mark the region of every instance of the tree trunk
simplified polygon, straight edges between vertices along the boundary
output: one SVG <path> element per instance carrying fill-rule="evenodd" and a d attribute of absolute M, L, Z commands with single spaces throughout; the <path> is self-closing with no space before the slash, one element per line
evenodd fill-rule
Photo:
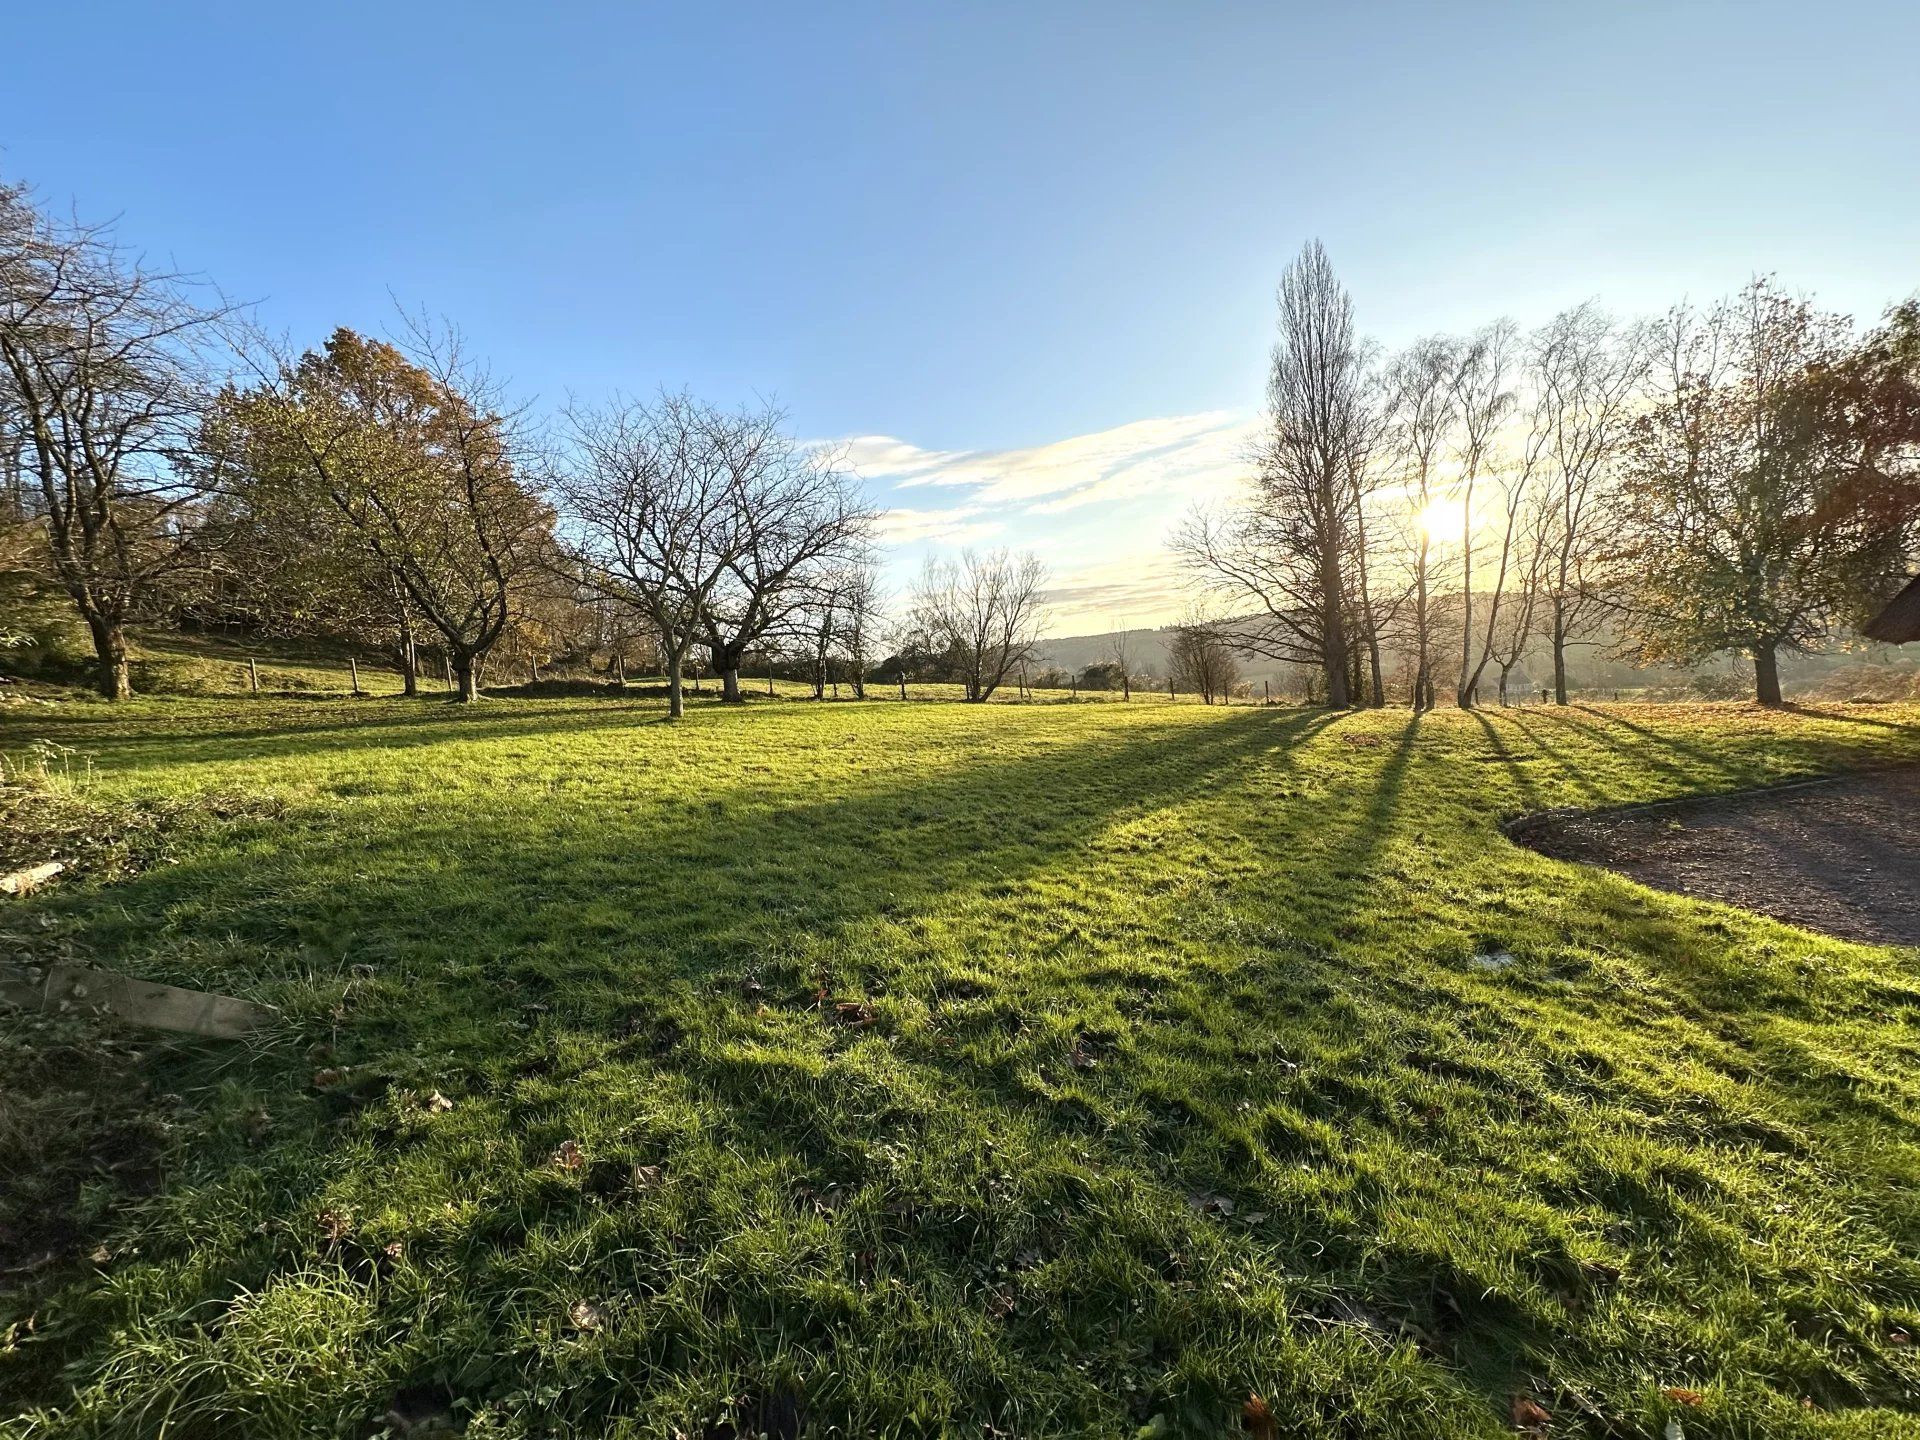
<path fill-rule="evenodd" d="M 467 654 L 456 654 L 453 658 L 457 698 L 460 703 L 475 703 L 481 699 L 480 668 L 480 657 Z"/>
<path fill-rule="evenodd" d="M 418 679 L 417 646 L 411 616 L 403 610 L 401 618 L 399 657 L 403 684 L 403 694 L 408 697 L 415 697 L 419 694 Z"/>
<path fill-rule="evenodd" d="M 1759 703 L 1766 706 L 1778 706 L 1782 704 L 1782 697 L 1778 669 L 1776 646 L 1771 643 L 1755 646 L 1754 657 L 1756 676 L 1756 697 Z"/>
<path fill-rule="evenodd" d="M 1498 689 L 1499 703 L 1504 708 L 1510 705 L 1509 691 L 1509 683 L 1513 665 L 1501 664 L 1499 674 Z"/>
<path fill-rule="evenodd" d="M 1430 605 L 1428 593 L 1428 554 L 1430 541 L 1423 530 L 1417 559 L 1415 580 L 1416 666 L 1413 687 L 1412 709 L 1417 712 L 1432 708 Z"/>
<path fill-rule="evenodd" d="M 681 718 L 684 713 L 683 674 L 683 655 L 675 652 L 669 654 L 667 670 L 668 688 L 668 718 L 673 719 Z"/>
<path fill-rule="evenodd" d="M 127 700 L 133 696 L 124 631 L 118 622 L 89 617 L 88 621 L 97 659 L 97 687 L 105 698 L 115 701 Z"/>
<path fill-rule="evenodd" d="M 1343 593 L 1338 555 L 1330 544 L 1324 547 L 1321 563 L 1323 595 L 1322 637 L 1328 693 L 1327 701 L 1330 708 L 1345 709 L 1352 703 L 1347 671 L 1349 657 L 1341 608 Z"/>
<path fill-rule="evenodd" d="M 1554 619 L 1552 639 L 1552 650 L 1555 704 L 1565 707 L 1569 702 L 1566 666 L 1566 624 L 1563 598 L 1557 594 L 1554 599 Z"/>
<path fill-rule="evenodd" d="M 739 672 L 745 658 L 744 642 L 723 646 L 716 645 L 711 647 L 712 667 L 721 678 L 723 702 L 737 704 L 744 703 L 739 681 Z"/>

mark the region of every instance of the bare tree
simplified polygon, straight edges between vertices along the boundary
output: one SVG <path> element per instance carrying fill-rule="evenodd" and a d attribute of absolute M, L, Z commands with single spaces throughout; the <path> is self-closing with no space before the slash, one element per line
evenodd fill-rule
<path fill-rule="evenodd" d="M 957 562 L 928 559 L 911 601 L 912 624 L 936 648 L 943 649 L 957 665 L 968 701 L 984 703 L 1019 665 L 1033 656 L 1043 615 L 1042 594 L 1047 572 L 1037 556 L 1029 552 L 1016 557 L 1003 549 L 983 554 L 968 549 Z"/>
<path fill-rule="evenodd" d="M 1432 513 L 1440 492 L 1440 462 L 1456 416 L 1452 379 L 1458 366 L 1458 349 L 1452 341 L 1435 337 L 1417 342 L 1393 361 L 1388 371 L 1388 441 L 1398 463 L 1412 516 L 1411 535 L 1413 549 L 1411 587 L 1414 651 L 1412 709 L 1431 710 L 1435 703 L 1432 646 L 1434 624 L 1432 574 Z"/>
<path fill-rule="evenodd" d="M 1471 708 L 1484 661 L 1476 668 L 1473 657 L 1475 637 L 1473 574 L 1476 484 L 1492 459 L 1498 428 L 1514 405 L 1514 396 L 1506 381 L 1515 327 L 1503 319 L 1478 332 L 1463 347 L 1452 381 L 1452 396 L 1458 419 L 1455 458 L 1459 466 L 1462 511 L 1461 574 L 1461 666 L 1455 700 L 1460 708 Z M 1501 562 L 1503 574 L 1510 549 L 1513 527 L 1509 524 Z M 1493 604 L 1498 605 L 1497 587 Z"/>
<path fill-rule="evenodd" d="M 1354 333 L 1351 299 L 1339 283 L 1322 246 L 1316 240 L 1289 265 L 1279 286 L 1279 337 L 1272 352 L 1265 431 L 1252 449 L 1254 496 L 1248 503 L 1225 515 L 1195 514 L 1173 537 L 1173 547 L 1192 574 L 1236 606 L 1255 603 L 1262 615 L 1235 640 L 1247 653 L 1320 666 L 1325 673 L 1328 704 L 1344 709 L 1351 701 L 1348 611 L 1358 598 L 1348 590 L 1355 555 L 1364 549 L 1359 480 L 1373 425 L 1365 350 Z"/>
<path fill-rule="evenodd" d="M 1123 627 L 1110 634 L 1106 652 L 1107 658 L 1118 670 L 1123 693 L 1123 701 L 1130 701 L 1133 654 L 1133 635 L 1129 629 Z"/>
<path fill-rule="evenodd" d="M 719 581 L 706 590 L 698 608 L 699 623 L 727 701 L 740 701 L 739 668 L 748 651 L 806 607 L 810 592 L 840 572 L 858 568 L 877 513 L 863 500 L 836 450 L 801 447 L 784 433 L 785 414 L 771 408 L 729 414 L 708 409 L 705 418 L 710 443 L 727 477 L 726 506 L 718 513 L 721 529 L 713 538 L 716 552 L 726 557 Z"/>
<path fill-rule="evenodd" d="M 838 597 L 840 646 L 848 671 L 849 682 L 857 699 L 866 699 L 866 679 L 874 658 L 873 651 L 882 622 L 883 600 L 877 565 L 873 556 L 867 553 L 841 572 L 835 588 Z"/>
<path fill-rule="evenodd" d="M 714 412 L 684 394 L 666 394 L 652 405 L 619 398 L 600 408 L 572 407 L 565 416 L 573 457 L 558 469 L 556 488 L 575 532 L 575 559 L 587 584 L 640 615 L 656 638 L 667 671 L 670 718 L 684 714 L 684 673 L 689 650 L 703 630 L 706 601 L 725 582 L 736 559 L 737 530 L 731 525 L 733 469 L 715 441 Z"/>
<path fill-rule="evenodd" d="M 1240 668 L 1233 652 L 1233 644 L 1224 624 L 1191 610 L 1188 617 L 1173 629 L 1169 645 L 1170 673 L 1175 683 L 1200 694 L 1207 705 L 1228 699 L 1240 676 Z"/>
<path fill-rule="evenodd" d="M 1541 512 L 1536 485 L 1551 432 L 1551 410 L 1537 398 L 1515 453 L 1482 455 L 1485 476 L 1500 488 L 1499 546 L 1485 613 L 1478 658 L 1459 678 L 1460 707 L 1469 708 L 1478 702 L 1478 687 L 1488 665 L 1494 660 L 1502 632 L 1502 617 L 1515 603 L 1525 606 L 1529 618 L 1517 643 L 1521 650 L 1531 629 L 1531 616 L 1539 573 L 1540 550 L 1536 543 Z M 1509 596 L 1509 589 L 1515 579 L 1520 581 L 1517 595 Z M 1503 676 L 1517 660 L 1519 650 L 1503 669 Z M 1471 595 L 1463 593 L 1463 605 L 1471 605 Z"/>
<path fill-rule="evenodd" d="M 150 268 L 118 249 L 108 228 L 55 221 L 35 208 L 25 188 L 0 185 L 0 409 L 25 437 L 14 462 L 34 492 L 52 577 L 71 598 L 92 636 L 101 693 L 114 700 L 131 696 L 125 626 L 145 592 L 194 560 L 198 516 L 207 490 L 206 472 L 192 462 L 190 443 L 210 389 L 213 360 L 230 308 L 201 298 L 200 288 L 180 274 Z"/>
<path fill-rule="evenodd" d="M 1515 553 L 1502 589 L 1511 591 L 1504 606 L 1490 619 L 1483 661 L 1489 658 L 1498 668 L 1498 690 L 1501 706 L 1511 704 L 1511 676 L 1540 632 L 1540 611 L 1552 554 L 1550 539 L 1554 512 L 1553 499 L 1541 485 L 1521 486 L 1520 512 L 1509 520 L 1510 531 L 1518 531 L 1508 545 Z"/>
<path fill-rule="evenodd" d="M 1556 704 L 1568 704 L 1566 653 L 1568 646 L 1590 634 L 1606 603 L 1601 565 L 1609 543 L 1604 523 L 1611 472 L 1630 434 L 1632 412 L 1650 365 L 1645 327 L 1619 325 L 1590 302 L 1561 313 L 1533 336 L 1531 370 L 1548 423 L 1546 484 L 1550 498 L 1548 617 Z"/>

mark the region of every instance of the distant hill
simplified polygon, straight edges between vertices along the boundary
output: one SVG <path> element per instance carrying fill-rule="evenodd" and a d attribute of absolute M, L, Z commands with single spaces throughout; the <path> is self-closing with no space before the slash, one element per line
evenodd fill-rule
<path fill-rule="evenodd" d="M 1593 643 L 1574 646 L 1569 655 L 1569 681 L 1574 690 L 1638 692 L 1702 684 L 1741 687 L 1752 676 L 1750 663 L 1731 656 L 1685 668 L 1641 666 L 1612 654 L 1616 639 L 1604 633 Z M 1792 689 L 1816 688 L 1854 672 L 1885 671 L 1892 675 L 1920 677 L 1920 645 L 1895 646 L 1864 642 L 1850 636 L 1847 649 L 1838 640 L 1828 651 L 1813 655 L 1781 657 L 1782 680 Z M 1047 639 L 1038 646 L 1039 662 L 1076 673 L 1112 658 L 1115 631 Z M 1168 669 L 1173 626 L 1127 631 L 1133 672 L 1164 679 Z M 1302 683 L 1299 666 L 1256 657 L 1241 658 L 1242 676 L 1257 688 L 1265 681 L 1284 692 Z M 1550 649 L 1544 641 L 1529 649 L 1514 677 L 1514 690 L 1535 694 L 1552 680 Z M 1442 656 L 1457 656 L 1458 632 L 1448 625 L 1437 636 L 1436 651 Z M 1386 664 L 1391 689 L 1395 672 L 1405 661 L 1405 652 L 1392 652 Z M 1490 667 L 1482 689 L 1490 695 L 1497 681 L 1497 671 Z"/>

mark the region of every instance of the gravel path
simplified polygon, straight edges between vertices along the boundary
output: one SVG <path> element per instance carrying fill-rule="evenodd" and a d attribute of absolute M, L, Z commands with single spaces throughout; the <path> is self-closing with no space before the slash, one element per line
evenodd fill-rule
<path fill-rule="evenodd" d="M 1778 792 L 1696 801 L 1634 813 L 1536 817 L 1516 825 L 1514 838 L 1549 856 L 1605 866 L 1651 886 L 1739 905 L 1806 928 L 1869 943 L 1920 946 L 1920 769 L 1904 769 Z"/>

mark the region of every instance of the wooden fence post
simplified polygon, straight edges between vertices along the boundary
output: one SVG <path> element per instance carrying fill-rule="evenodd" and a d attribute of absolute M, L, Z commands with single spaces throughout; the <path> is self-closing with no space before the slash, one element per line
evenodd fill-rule
<path fill-rule="evenodd" d="M 354 657 L 349 656 L 352 695 L 357 697 L 362 694 L 358 678 L 357 661 Z"/>
<path fill-rule="evenodd" d="M 453 673 L 449 656 L 443 654 L 443 671 L 445 687 L 450 694 L 454 688 Z"/>
<path fill-rule="evenodd" d="M 1176 698 L 1175 692 L 1174 677 L 1170 674 L 1168 678 L 1168 690 L 1170 702 Z"/>
<path fill-rule="evenodd" d="M 767 692 L 769 697 L 773 697 L 775 693 L 774 669 L 770 658 L 767 665 Z"/>
<path fill-rule="evenodd" d="M 250 656 L 248 663 L 251 691 L 256 697 L 259 692 L 259 678 L 256 660 Z"/>
<path fill-rule="evenodd" d="M 903 701 L 907 699 L 907 694 L 904 670 L 900 670 L 897 677 L 898 681 L 899 697 Z"/>
<path fill-rule="evenodd" d="M 1021 695 L 1023 699 L 1031 698 L 1028 686 L 1026 663 L 1022 660 L 1020 668 L 1020 683 Z"/>
<path fill-rule="evenodd" d="M 540 674 L 538 664 L 537 657 L 530 655 L 529 662 L 532 683 L 537 684 L 540 682 Z"/>
<path fill-rule="evenodd" d="M 1270 680 L 1263 680 L 1263 704 L 1271 704 L 1271 691 Z"/>

